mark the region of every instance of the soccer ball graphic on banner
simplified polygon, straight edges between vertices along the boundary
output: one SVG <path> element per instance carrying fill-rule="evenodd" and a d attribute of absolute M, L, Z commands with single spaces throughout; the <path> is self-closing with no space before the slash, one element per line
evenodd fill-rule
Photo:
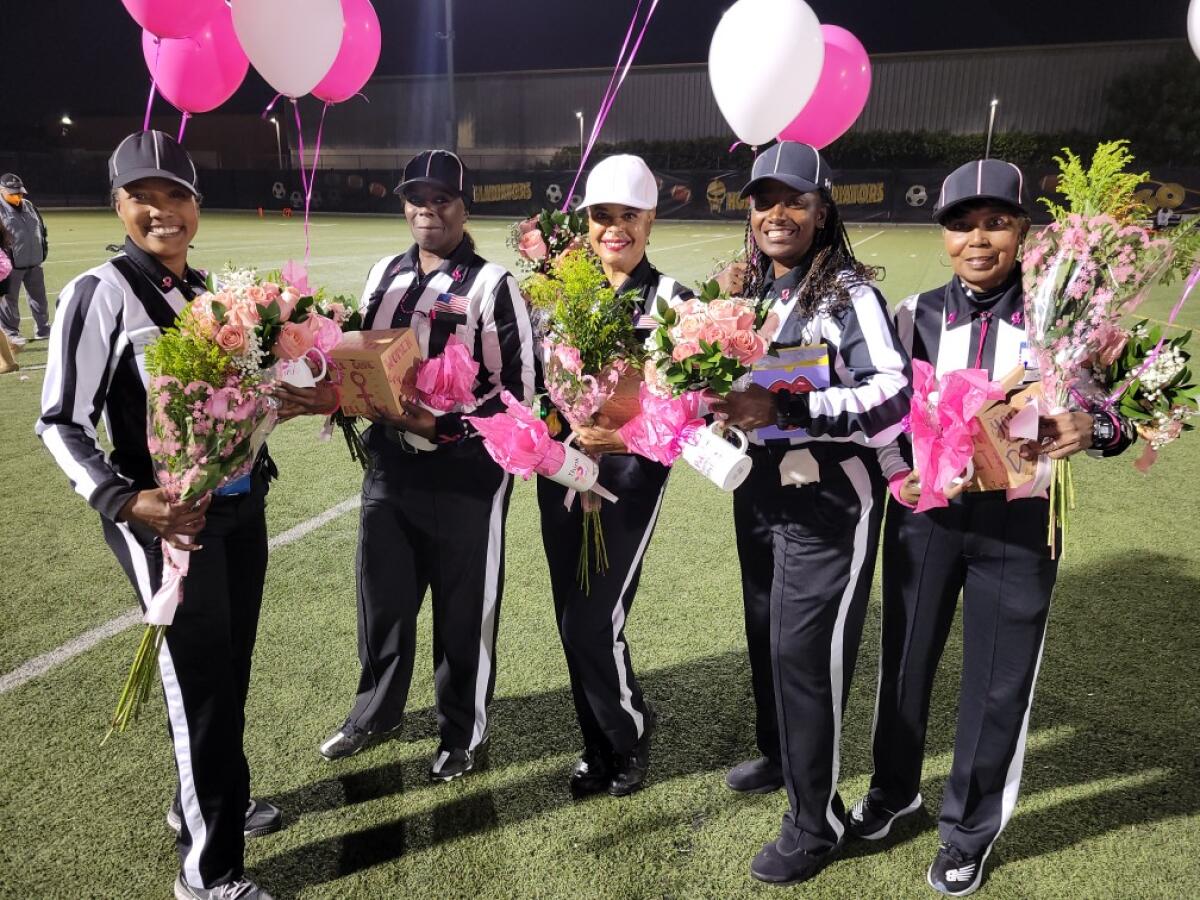
<path fill-rule="evenodd" d="M 573 212 L 577 210 L 582 202 L 583 196 L 579 194 L 573 194 L 568 204 L 568 209 Z"/>
<path fill-rule="evenodd" d="M 299 190 L 294 190 L 290 196 L 290 201 L 293 206 L 298 207 L 302 205 L 304 201 L 304 198 L 302 194 Z"/>
<path fill-rule="evenodd" d="M 550 184 L 546 191 L 546 197 L 549 203 L 553 205 L 557 205 L 563 200 L 563 190 L 559 184 Z"/>
<path fill-rule="evenodd" d="M 911 185 L 906 194 L 906 202 L 913 207 L 922 207 L 928 202 L 928 194 L 925 185 Z"/>
<path fill-rule="evenodd" d="M 282 182 L 277 181 L 273 184 L 272 191 L 273 197 L 277 200 L 282 200 L 286 195 L 286 188 Z"/>

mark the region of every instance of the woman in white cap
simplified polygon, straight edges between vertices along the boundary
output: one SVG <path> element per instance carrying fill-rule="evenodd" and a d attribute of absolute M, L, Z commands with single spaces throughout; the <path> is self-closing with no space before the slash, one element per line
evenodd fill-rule
<path fill-rule="evenodd" d="M 582 516 L 581 502 L 566 505 L 566 488 L 545 478 L 538 478 L 538 503 L 558 625 L 568 665 L 574 703 L 585 746 L 569 777 L 569 787 L 578 796 L 606 791 L 613 796 L 626 796 L 642 787 L 648 772 L 650 740 L 657 719 L 635 676 L 624 628 L 638 585 L 643 559 L 658 517 L 670 469 L 654 461 L 628 453 L 618 431 L 603 427 L 603 414 L 596 427 L 580 429 L 576 439 L 585 450 L 600 457 L 600 483 L 619 497 L 619 503 L 603 502 L 601 512 L 609 565 L 606 571 L 591 574 L 587 591 L 579 585 L 578 570 Z M 636 319 L 653 313 L 659 300 L 672 305 L 694 296 L 689 289 L 654 269 L 645 252 L 655 218 L 659 187 L 653 174 L 641 158 L 622 154 L 600 162 L 589 175 L 582 204 L 589 217 L 589 242 L 614 290 L 637 295 Z"/>
<path fill-rule="evenodd" d="M 490 458 L 465 416 L 487 416 L 503 411 L 502 390 L 529 403 L 535 386 L 532 329 L 516 281 L 503 266 L 483 260 L 465 229 L 472 200 L 471 173 L 453 152 L 431 149 L 408 161 L 398 189 L 414 242 L 406 251 L 382 258 L 370 271 L 361 303 L 364 330 L 411 328 L 426 359 L 441 354 L 453 338 L 469 349 L 479 369 L 473 386 L 474 402 L 436 415 L 418 403 L 406 403 L 400 417 L 380 413 L 363 437 L 371 458 L 362 489 L 357 576 L 360 674 L 353 706 L 344 723 L 319 747 L 330 761 L 348 757 L 397 732 L 402 724 L 414 667 L 418 615 L 426 592 L 431 591 L 437 716 L 441 741 L 428 773 L 433 781 L 449 781 L 476 770 L 490 740 L 489 709 L 495 685 L 496 638 L 504 581 L 505 525 L 513 481 Z"/>
<path fill-rule="evenodd" d="M 920 473 L 913 471 L 911 444 L 905 436 L 881 456 L 892 490 L 883 540 L 883 615 L 877 711 L 873 738 L 874 770 L 870 790 L 851 810 L 846 823 L 852 835 L 869 840 L 885 839 L 896 820 L 921 809 L 920 783 L 931 690 L 961 593 L 963 600 L 963 665 L 954 756 L 939 819 L 940 846 L 926 874 L 931 888 L 951 896 L 967 896 L 980 886 L 986 858 L 1013 811 L 1019 787 L 1033 691 L 1042 651 L 1057 566 L 1046 543 L 1050 501 L 1039 493 L 1048 481 L 1049 463 L 1041 463 L 1045 481 L 1008 498 L 1003 491 L 964 491 L 951 498 L 948 506 L 915 513 Z M 947 177 L 934 213 L 955 275 L 947 284 L 903 300 L 896 309 L 897 331 L 910 356 L 933 365 L 938 373 L 980 367 L 996 379 L 1023 365 L 1027 384 L 1039 381 L 1039 372 L 1026 334 L 1020 252 L 1031 222 L 1024 205 L 1022 172 L 1010 163 L 992 159 L 969 162 Z M 1132 425 L 1109 411 L 1096 410 L 1042 417 L 1038 444 L 1022 449 L 1028 457 L 1061 458 L 1086 450 L 1099 457 L 1119 454 L 1133 442 Z"/>
<path fill-rule="evenodd" d="M 895 334 L 884 299 L 871 282 L 876 273 L 856 260 L 833 198 L 829 166 L 814 147 L 785 140 L 760 155 L 742 195 L 751 197 L 749 295 L 767 300 L 780 322 L 771 350 L 809 363 L 804 375 L 777 392 L 755 385 L 713 404 L 713 410 L 741 428 L 752 430 L 752 472 L 735 494 L 734 509 L 761 758 L 739 765 L 725 778 L 733 790 L 758 793 L 786 786 L 789 804 L 778 839 L 765 845 L 750 865 L 752 876 L 771 883 L 796 883 L 813 877 L 836 856 L 844 838 L 844 809 L 837 791 L 842 715 L 849 691 L 871 586 L 883 508 L 884 483 L 874 449 L 895 439 L 909 410 L 908 359 Z"/>
<path fill-rule="evenodd" d="M 128 235 L 122 253 L 73 279 L 61 292 L 53 324 L 37 433 L 80 495 L 99 513 L 105 537 L 145 606 L 160 586 L 163 569 L 162 542 L 191 553 L 185 594 L 158 658 L 178 776 L 177 793 L 166 820 L 177 833 L 180 871 L 173 890 L 177 900 L 270 900 L 269 895 L 243 875 L 244 839 L 280 829 L 280 809 L 250 797 L 250 772 L 243 750 L 245 707 L 268 556 L 264 500 L 274 468 L 264 450 L 252 474 L 194 503 L 173 503 L 156 484 L 147 439 L 147 379 L 143 354 L 205 285 L 203 276 L 188 264 L 188 248 L 198 229 L 200 201 L 195 167 L 183 147 L 160 131 L 143 131 L 126 137 L 108 161 L 113 203 Z M 96 425 L 102 416 L 113 448 L 108 452 L 98 443 Z M 138 893 L 144 886 L 117 892 L 95 886 L 79 890 L 84 894 Z"/>

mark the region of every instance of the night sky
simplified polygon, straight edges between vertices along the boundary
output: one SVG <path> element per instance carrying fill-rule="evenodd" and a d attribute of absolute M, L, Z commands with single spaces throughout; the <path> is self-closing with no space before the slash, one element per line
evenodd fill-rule
<path fill-rule="evenodd" d="M 6 119 L 28 123 L 63 114 L 141 114 L 149 81 L 140 53 L 139 30 L 118 0 L 3 0 L 3 29 L 6 49 L 0 101 Z M 1138 4 L 1113 0 L 982 0 L 808 0 L 820 19 L 854 31 L 871 53 L 1158 38 L 1184 38 L 1188 0 L 1154 0 Z M 612 66 L 637 0 L 455 0 L 457 69 L 462 72 Z M 434 33 L 441 30 L 443 0 L 374 0 L 383 29 L 383 51 L 377 75 L 441 71 L 445 60 Z M 729 0 L 661 0 L 637 63 L 692 63 L 706 60 L 709 39 Z M 261 109 L 273 93 L 251 68 L 244 86 L 224 110 L 249 111 Z"/>

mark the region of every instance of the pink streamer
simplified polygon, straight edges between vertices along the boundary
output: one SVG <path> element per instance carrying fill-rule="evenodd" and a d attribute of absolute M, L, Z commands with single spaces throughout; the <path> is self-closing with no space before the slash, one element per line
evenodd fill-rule
<path fill-rule="evenodd" d="M 163 566 L 161 586 L 155 593 L 148 604 L 143 619 L 149 625 L 168 625 L 172 624 L 175 611 L 183 600 L 183 587 L 190 563 L 190 553 L 177 549 L 165 541 L 161 542 L 163 555 Z"/>
<path fill-rule="evenodd" d="M 298 135 L 298 146 L 300 161 L 300 172 L 304 194 L 305 267 L 309 264 L 311 253 L 310 218 L 311 212 L 311 199 L 318 167 L 323 135 L 324 122 L 330 104 L 326 103 L 322 112 L 314 150 L 314 156 L 311 172 L 306 169 L 301 117 L 297 100 L 293 98 L 292 102 Z M 267 111 L 272 107 L 268 106 Z"/>
<path fill-rule="evenodd" d="M 657 7 L 659 0 L 653 0 L 637 38 L 626 59 L 625 54 L 641 8 L 643 0 L 639 0 L 618 59 L 616 67 L 596 118 L 585 151 L 581 157 L 580 165 L 571 187 L 565 197 L 563 211 L 567 211 L 577 188 L 588 159 L 597 141 L 605 121 L 626 78 L 643 40 L 650 21 Z"/>

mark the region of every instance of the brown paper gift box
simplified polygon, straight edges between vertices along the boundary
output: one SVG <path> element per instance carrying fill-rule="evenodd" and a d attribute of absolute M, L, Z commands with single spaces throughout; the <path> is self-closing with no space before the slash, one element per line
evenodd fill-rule
<path fill-rule="evenodd" d="M 978 491 L 1005 490 L 1019 487 L 1033 480 L 1037 471 L 1037 460 L 1023 460 L 1019 451 L 1024 441 L 1007 439 L 1004 423 L 1015 412 L 1023 408 L 1033 399 L 1041 396 L 1041 383 L 1035 383 L 1003 402 L 996 403 L 976 415 L 983 428 L 974 436 L 973 464 L 975 472 L 970 489 Z M 1018 366 L 999 381 L 1010 392 L 1021 383 L 1025 370 Z"/>
<path fill-rule="evenodd" d="M 614 393 L 602 406 L 596 417 L 597 425 L 614 430 L 620 428 L 641 412 L 640 399 L 640 389 L 645 380 L 643 374 L 637 370 L 627 372 L 621 375 Z"/>
<path fill-rule="evenodd" d="M 403 412 L 400 400 L 407 394 L 406 382 L 413 367 L 421 358 L 417 338 L 411 329 L 348 332 L 330 355 L 343 371 L 341 412 L 349 416 L 363 416 L 372 412 L 372 406 L 399 415 Z"/>

